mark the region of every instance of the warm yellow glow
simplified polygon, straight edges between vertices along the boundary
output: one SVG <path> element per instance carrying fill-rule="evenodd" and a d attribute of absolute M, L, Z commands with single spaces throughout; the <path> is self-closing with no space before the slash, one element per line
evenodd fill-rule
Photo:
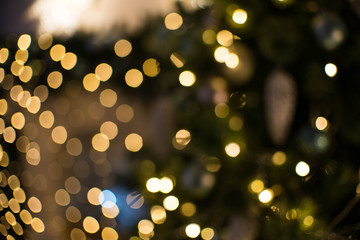
<path fill-rule="evenodd" d="M 38 112 L 39 111 L 41 106 L 41 102 L 39 98 L 40 97 L 34 96 L 33 96 L 29 98 L 28 99 L 26 102 L 26 107 L 29 112 L 34 114 Z"/>
<path fill-rule="evenodd" d="M 23 114 L 20 112 L 16 112 L 18 113 L 13 114 L 11 118 L 11 123 L 15 129 L 19 129 L 19 130 L 23 128 L 25 124 L 25 118 Z"/>
<path fill-rule="evenodd" d="M 113 71 L 112 67 L 109 64 L 105 63 L 101 63 L 95 68 L 95 72 L 96 76 L 100 79 L 100 81 L 104 82 L 108 80 L 112 75 Z"/>
<path fill-rule="evenodd" d="M 132 107 L 126 104 L 121 104 L 116 110 L 116 116 L 119 121 L 123 123 L 127 123 L 129 122 L 133 119 L 134 115 L 134 111 Z"/>
<path fill-rule="evenodd" d="M 175 52 L 171 54 L 170 59 L 173 64 L 178 68 L 179 68 L 183 67 L 185 63 L 185 59 L 178 53 Z"/>
<path fill-rule="evenodd" d="M 18 96 L 18 102 L 20 106 L 26 108 L 27 106 L 28 101 L 31 97 L 31 96 L 30 92 L 25 90 L 26 91 L 21 92 Z"/>
<path fill-rule="evenodd" d="M 300 161 L 296 166 L 295 170 L 298 175 L 303 177 L 309 174 L 310 170 L 310 168 L 308 164 L 302 161 Z"/>
<path fill-rule="evenodd" d="M 47 111 L 42 112 L 39 117 L 39 122 L 42 127 L 48 129 L 52 127 L 54 123 L 54 116 L 52 112 L 47 110 Z"/>
<path fill-rule="evenodd" d="M 6 100 L 4 99 L 0 99 L 0 115 L 5 115 L 8 109 L 8 105 Z"/>
<path fill-rule="evenodd" d="M 110 144 L 108 136 L 102 133 L 98 133 L 94 135 L 92 139 L 92 145 L 95 150 L 99 152 L 104 152 L 109 148 Z"/>
<path fill-rule="evenodd" d="M 112 219 L 118 216 L 118 215 L 120 211 L 116 204 L 112 204 L 111 207 L 106 207 L 102 206 L 102 212 L 104 216 L 110 219 Z"/>
<path fill-rule="evenodd" d="M 23 222 L 24 223 L 28 225 L 31 224 L 32 218 L 32 216 L 30 212 L 24 209 L 22 211 L 21 209 L 20 215 L 19 213 L 21 219 Z"/>
<path fill-rule="evenodd" d="M 233 21 L 238 24 L 244 24 L 246 22 L 247 18 L 247 12 L 241 9 L 236 9 L 238 10 L 235 10 L 232 16 Z"/>
<path fill-rule="evenodd" d="M 95 205 L 100 205 L 99 197 L 101 192 L 102 191 L 98 188 L 94 187 L 90 189 L 87 194 L 87 198 L 90 204 Z"/>
<path fill-rule="evenodd" d="M 210 240 L 214 237 L 215 233 L 213 229 L 211 228 L 204 228 L 201 232 L 201 237 L 205 240 Z"/>
<path fill-rule="evenodd" d="M 40 49 L 45 50 L 49 48 L 52 44 L 53 40 L 53 36 L 52 35 L 48 33 L 45 33 L 41 35 L 40 36 L 38 40 L 38 44 Z"/>
<path fill-rule="evenodd" d="M 216 35 L 215 31 L 211 29 L 208 29 L 204 31 L 202 35 L 202 39 L 204 43 L 210 45 L 215 43 L 216 39 Z"/>
<path fill-rule="evenodd" d="M 100 79 L 93 73 L 88 73 L 83 79 L 83 85 L 84 89 L 90 92 L 93 92 L 99 87 L 100 83 Z"/>
<path fill-rule="evenodd" d="M 74 53 L 70 52 L 67 52 L 61 60 L 60 59 L 62 67 L 66 70 L 70 70 L 74 68 L 77 62 L 77 57 Z"/>
<path fill-rule="evenodd" d="M 97 220 L 94 218 L 90 216 L 88 216 L 84 218 L 83 223 L 83 227 L 86 232 L 91 233 L 96 233 L 100 228 L 100 226 Z"/>
<path fill-rule="evenodd" d="M 185 232 L 188 237 L 193 238 L 197 238 L 195 237 L 199 236 L 201 229 L 199 225 L 195 223 L 190 223 L 192 224 L 187 225 L 185 229 Z"/>
<path fill-rule="evenodd" d="M 70 197 L 69 193 L 65 190 L 64 189 L 60 189 L 56 191 L 55 196 L 55 200 L 57 204 L 61 206 L 65 206 L 69 205 L 70 201 Z"/>
<path fill-rule="evenodd" d="M 260 202 L 264 203 L 268 203 L 272 200 L 274 196 L 274 192 L 270 189 L 266 189 L 261 192 L 260 193 L 258 196 Z"/>
<path fill-rule="evenodd" d="M 225 151 L 227 155 L 231 157 L 235 157 L 239 155 L 240 153 L 240 148 L 239 144 L 235 143 L 236 142 L 232 142 L 228 144 L 225 147 Z"/>
<path fill-rule="evenodd" d="M 226 30 L 222 30 L 217 33 L 216 38 L 217 42 L 221 45 L 227 47 L 231 46 L 233 43 L 234 36 L 233 35 L 230 31 Z"/>
<path fill-rule="evenodd" d="M 117 135 L 118 133 L 118 129 L 116 124 L 110 121 L 107 121 L 103 123 L 100 128 L 100 132 L 106 135 L 109 139 L 109 140 L 113 140 Z"/>
<path fill-rule="evenodd" d="M 16 199 L 12 198 L 11 198 L 8 203 L 9 205 L 10 210 L 14 213 L 19 213 L 20 211 L 20 207 L 19 203 Z"/>
<path fill-rule="evenodd" d="M 160 179 L 160 192 L 164 193 L 168 193 L 172 191 L 173 189 L 173 183 L 171 179 L 167 177 L 164 177 Z"/>
<path fill-rule="evenodd" d="M 80 221 L 81 219 L 81 213 L 78 208 L 74 207 L 75 206 L 71 206 L 67 208 L 65 214 L 66 217 L 69 222 L 76 223 Z"/>
<path fill-rule="evenodd" d="M 186 146 L 191 140 L 191 136 L 190 132 L 184 129 L 182 129 L 178 131 L 175 136 L 175 139 L 177 143 L 183 146 Z"/>
<path fill-rule="evenodd" d="M 10 96 L 12 100 L 16 102 L 20 100 L 21 97 L 22 99 L 23 93 L 23 89 L 20 85 L 16 85 L 12 87 L 10 91 Z M 0 102 L 0 115 L 4 110 L 5 105 L 2 105 L 6 103 L 5 99 L 1 99 Z M 7 105 L 5 106 L 7 107 Z"/>
<path fill-rule="evenodd" d="M 116 104 L 117 100 L 117 95 L 115 91 L 111 89 L 106 89 L 101 92 L 99 97 L 101 105 L 105 107 L 110 108 L 114 106 Z"/>
<path fill-rule="evenodd" d="M 229 128 L 234 131 L 240 131 L 243 127 L 243 122 L 242 118 L 241 118 L 237 116 L 234 116 L 229 119 Z"/>
<path fill-rule="evenodd" d="M 20 72 L 19 77 L 19 78 L 22 82 L 26 83 L 30 81 L 33 75 L 33 71 L 31 67 L 29 66 L 24 66 Z"/>
<path fill-rule="evenodd" d="M 221 167 L 221 163 L 219 158 L 215 157 L 208 157 L 206 163 L 206 167 L 207 171 L 212 172 L 217 172 L 219 171 Z"/>
<path fill-rule="evenodd" d="M 166 213 L 165 209 L 162 206 L 156 205 L 152 207 L 150 212 L 152 221 L 156 224 L 161 224 L 165 222 L 166 218 Z"/>
<path fill-rule="evenodd" d="M 173 211 L 177 209 L 179 205 L 179 201 L 177 197 L 173 196 L 169 196 L 164 199 L 163 204 L 164 208 L 169 211 Z"/>
<path fill-rule="evenodd" d="M 136 88 L 140 86 L 143 81 L 143 75 L 139 70 L 135 69 L 130 69 L 125 75 L 125 80 L 127 85 L 131 87 Z"/>
<path fill-rule="evenodd" d="M 1 84 L 5 76 L 5 70 L 2 68 L 0 68 L 0 82 Z M 0 56 L 1 58 L 1 54 Z"/>
<path fill-rule="evenodd" d="M 325 130 L 328 126 L 328 122 L 326 118 L 322 117 L 317 117 L 315 123 L 316 128 L 319 130 Z"/>
<path fill-rule="evenodd" d="M 25 193 L 23 189 L 19 187 L 19 188 L 14 189 L 13 194 L 14 198 L 20 203 L 24 203 L 26 199 L 26 197 Z"/>
<path fill-rule="evenodd" d="M 157 76 L 159 74 L 160 70 L 159 62 L 156 59 L 152 58 L 148 58 L 143 64 L 143 71 L 146 76 L 153 77 Z"/>
<path fill-rule="evenodd" d="M 143 140 L 141 136 L 135 133 L 130 133 L 125 139 L 125 145 L 126 149 L 132 152 L 137 152 L 142 148 L 143 144 Z"/>
<path fill-rule="evenodd" d="M 70 234 L 70 236 L 71 240 L 86 240 L 86 236 L 84 232 L 81 230 L 77 228 L 73 228 Z"/>
<path fill-rule="evenodd" d="M 264 187 L 264 185 L 263 181 L 262 181 L 258 179 L 257 179 L 253 181 L 252 181 L 249 186 L 251 191 L 255 193 L 261 193 L 259 192 L 263 191 Z"/>
<path fill-rule="evenodd" d="M 23 65 L 25 64 L 28 59 L 29 55 L 28 51 L 26 50 L 18 50 L 15 55 L 15 60 L 19 63 Z"/>
<path fill-rule="evenodd" d="M 31 43 L 31 36 L 27 34 L 24 34 L 20 36 L 18 40 L 18 45 L 19 49 L 24 50 L 28 49 Z"/>
<path fill-rule="evenodd" d="M 20 182 L 17 176 L 15 175 L 11 175 L 8 179 L 7 181 L 9 186 L 12 190 L 14 190 L 20 187 Z"/>
<path fill-rule="evenodd" d="M 179 29 L 182 25 L 183 23 L 183 19 L 181 15 L 177 13 L 173 12 L 173 13 L 168 14 L 165 18 L 164 22 L 167 29 L 171 30 L 175 30 Z"/>
<path fill-rule="evenodd" d="M 35 197 L 30 197 L 28 201 L 28 206 L 31 211 L 35 213 L 37 213 L 41 212 L 42 208 L 42 205 L 39 199 Z"/>
<path fill-rule="evenodd" d="M 15 62 L 12 62 L 10 69 L 12 74 L 15 76 L 19 76 L 21 72 L 22 72 L 24 67 L 23 64 L 22 64 L 17 61 L 13 61 Z"/>
<path fill-rule="evenodd" d="M 15 141 L 16 137 L 16 133 L 13 127 L 6 127 L 3 132 L 3 137 L 5 141 L 9 143 L 13 143 Z"/>
<path fill-rule="evenodd" d="M 26 151 L 26 159 L 29 164 L 32 165 L 36 166 L 37 165 L 40 163 L 40 152 L 38 148 L 31 148 Z"/>
<path fill-rule="evenodd" d="M 49 94 L 47 86 L 43 85 L 41 85 L 37 86 L 34 90 L 34 95 L 39 97 L 40 101 L 43 102 L 48 98 L 48 94 Z"/>
<path fill-rule="evenodd" d="M 132 46 L 130 42 L 124 39 L 120 39 L 122 40 L 117 41 L 115 45 L 114 46 L 114 50 L 117 56 L 121 57 L 125 57 L 129 55 L 132 50 Z"/>
<path fill-rule="evenodd" d="M 314 218 L 310 215 L 309 215 L 304 218 L 303 223 L 304 225 L 309 227 L 310 226 L 314 223 Z"/>
<path fill-rule="evenodd" d="M 66 144 L 66 148 L 68 153 L 73 156 L 79 156 L 81 154 L 82 150 L 82 145 L 81 141 L 77 138 L 72 138 L 68 140 Z"/>
<path fill-rule="evenodd" d="M 72 194 L 76 194 L 80 192 L 81 188 L 81 184 L 79 180 L 76 177 L 72 176 L 65 180 L 65 188 L 68 193 Z"/>
<path fill-rule="evenodd" d="M 35 232 L 40 233 L 44 232 L 45 228 L 45 226 L 43 222 L 40 218 L 34 217 L 31 222 L 31 225 Z"/>
<path fill-rule="evenodd" d="M 326 64 L 324 69 L 327 76 L 332 77 L 334 77 L 337 73 L 337 69 L 336 65 L 332 63 L 327 63 L 329 64 Z"/>
<path fill-rule="evenodd" d="M 225 63 L 229 56 L 229 50 L 225 47 L 218 47 L 214 52 L 214 57 L 217 62 L 221 63 Z"/>
<path fill-rule="evenodd" d="M 219 118 L 225 118 L 229 115 L 230 111 L 229 106 L 225 103 L 220 103 L 216 105 L 214 111 L 215 111 L 215 115 Z"/>
<path fill-rule="evenodd" d="M 298 213 L 296 209 L 291 209 L 287 211 L 286 214 L 286 219 L 289 220 L 294 220 L 298 218 Z"/>
<path fill-rule="evenodd" d="M 139 220 L 138 226 L 139 232 L 146 235 L 151 233 L 152 232 L 154 228 L 154 225 L 150 220 L 144 219 L 140 221 Z"/>
<path fill-rule="evenodd" d="M 12 226 L 16 224 L 16 219 L 14 215 L 14 214 L 9 211 L 5 213 L 5 217 L 7 222 L 11 225 L 12 225 Z"/>
<path fill-rule="evenodd" d="M 57 62 L 61 60 L 65 55 L 66 53 L 66 49 L 63 45 L 59 44 L 57 44 L 53 46 L 50 50 L 50 56 L 52 59 L 52 60 Z"/>
<path fill-rule="evenodd" d="M 153 177 L 155 178 L 150 178 L 146 183 L 146 187 L 149 192 L 155 193 L 160 191 L 160 187 L 161 187 L 160 183 L 160 179 Z"/>
<path fill-rule="evenodd" d="M 54 142 L 58 144 L 62 144 L 66 142 L 67 138 L 67 132 L 65 128 L 66 127 L 60 126 L 56 126 L 52 131 L 51 136 Z"/>
<path fill-rule="evenodd" d="M 0 63 L 2 64 L 6 62 L 8 58 L 9 54 L 9 50 L 6 48 L 1 48 L 0 51 Z"/>
<path fill-rule="evenodd" d="M 278 151 L 273 154 L 272 159 L 273 164 L 278 166 L 283 165 L 286 161 L 287 157 L 286 159 L 286 155 L 285 153 L 281 151 Z"/>
<path fill-rule="evenodd" d="M 238 55 L 234 53 L 230 53 L 227 58 L 225 62 L 225 65 L 230 68 L 232 69 L 236 68 L 239 64 L 239 60 Z"/>
<path fill-rule="evenodd" d="M 102 231 L 101 235 L 103 240 L 117 240 L 119 238 L 118 233 L 114 229 L 109 227 L 105 227 Z"/>
<path fill-rule="evenodd" d="M 48 75 L 47 80 L 48 86 L 54 89 L 56 89 L 60 87 L 63 81 L 63 76 L 61 72 L 57 71 L 53 71 Z"/>
<path fill-rule="evenodd" d="M 183 71 L 179 76 L 179 81 L 182 86 L 189 87 L 193 85 L 195 83 L 196 79 L 195 74 L 193 72 L 189 71 Z"/>

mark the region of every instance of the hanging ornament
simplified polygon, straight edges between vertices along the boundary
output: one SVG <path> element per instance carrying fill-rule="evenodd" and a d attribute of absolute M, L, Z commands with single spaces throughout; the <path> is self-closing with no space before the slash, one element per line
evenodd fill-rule
<path fill-rule="evenodd" d="M 274 70 L 267 79 L 265 85 L 265 111 L 268 130 L 271 139 L 275 145 L 283 145 L 285 142 L 294 116 L 296 103 L 297 89 L 296 84 L 293 78 L 286 72 L 282 70 Z"/>
<path fill-rule="evenodd" d="M 314 18 L 312 23 L 315 34 L 318 40 L 322 47 L 329 51 L 334 50 L 344 41 L 346 34 L 346 29 L 344 24 L 342 20 L 336 15 L 332 13 L 321 13 Z"/>

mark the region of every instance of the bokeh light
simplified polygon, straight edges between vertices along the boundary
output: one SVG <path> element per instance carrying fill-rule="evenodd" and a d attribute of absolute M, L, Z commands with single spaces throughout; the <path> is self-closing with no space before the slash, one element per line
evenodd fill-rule
<path fill-rule="evenodd" d="M 188 237 L 193 238 L 197 238 L 195 237 L 199 236 L 201 229 L 199 225 L 195 223 L 190 223 L 192 224 L 187 225 L 185 229 L 185 232 Z"/>
<path fill-rule="evenodd" d="M 303 161 L 301 161 L 297 163 L 295 170 L 298 175 L 302 177 L 303 177 L 309 174 L 310 170 L 310 169 L 309 165 L 305 162 Z"/>

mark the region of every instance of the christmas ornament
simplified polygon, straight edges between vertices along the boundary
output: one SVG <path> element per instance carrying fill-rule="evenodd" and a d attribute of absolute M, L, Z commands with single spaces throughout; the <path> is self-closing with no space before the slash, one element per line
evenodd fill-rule
<path fill-rule="evenodd" d="M 265 94 L 264 98 L 265 102 L 265 111 L 268 130 L 271 139 L 275 145 L 283 145 L 285 142 L 294 116 L 296 103 L 297 91 L 296 83 L 290 74 L 282 70 L 274 70 L 267 79 L 265 85 Z"/>

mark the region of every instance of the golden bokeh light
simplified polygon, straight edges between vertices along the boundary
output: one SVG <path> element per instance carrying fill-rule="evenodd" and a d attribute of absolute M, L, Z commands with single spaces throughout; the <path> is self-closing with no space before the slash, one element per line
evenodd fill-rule
<path fill-rule="evenodd" d="M 113 219 L 117 217 L 120 211 L 117 205 L 116 204 L 112 204 L 111 207 L 106 207 L 102 206 L 101 210 L 103 215 L 108 218 L 111 219 Z"/>
<path fill-rule="evenodd" d="M 52 131 L 51 136 L 53 141 L 58 144 L 62 144 L 66 142 L 67 138 L 67 130 L 62 126 L 56 126 Z"/>
<path fill-rule="evenodd" d="M 73 206 L 69 206 L 66 210 L 65 215 L 67 219 L 69 222 L 76 223 L 80 221 L 81 219 L 81 213 L 78 208 L 77 208 Z"/>
<path fill-rule="evenodd" d="M 326 118 L 319 116 L 321 117 L 317 117 L 315 121 L 315 125 L 318 130 L 323 131 L 321 130 L 326 130 L 328 126 L 328 122 Z"/>
<path fill-rule="evenodd" d="M 99 197 L 101 193 L 101 190 L 98 188 L 94 187 L 90 189 L 87 194 L 87 198 L 90 204 L 95 205 L 100 205 Z"/>
<path fill-rule="evenodd" d="M 157 205 L 152 206 L 152 207 L 150 212 L 152 221 L 156 224 L 161 224 L 165 222 L 166 218 L 166 213 L 165 209 L 161 206 Z"/>
<path fill-rule="evenodd" d="M 125 75 L 125 81 L 128 86 L 135 88 L 139 87 L 143 81 L 143 75 L 140 70 L 134 69 L 130 69 Z"/>
<path fill-rule="evenodd" d="M 5 217 L 7 222 L 11 225 L 12 225 L 12 226 L 16 224 L 16 219 L 14 215 L 14 214 L 9 211 L 5 213 Z"/>
<path fill-rule="evenodd" d="M 209 240 L 213 239 L 213 238 L 215 235 L 215 233 L 213 229 L 211 228 L 205 228 L 201 230 L 201 237 L 205 240 Z"/>
<path fill-rule="evenodd" d="M 128 40 L 122 39 L 116 42 L 114 46 L 114 50 L 117 56 L 122 57 L 122 58 L 127 56 L 131 53 L 132 49 L 132 45 L 131 44 Z"/>
<path fill-rule="evenodd" d="M 102 133 L 98 133 L 94 135 L 92 139 L 92 145 L 95 150 L 99 152 L 104 152 L 109 148 L 110 144 L 108 136 Z"/>
<path fill-rule="evenodd" d="M 208 157 L 206 161 L 206 167 L 207 171 L 212 172 L 214 173 L 219 171 L 221 167 L 221 162 L 219 158 L 215 157 Z"/>
<path fill-rule="evenodd" d="M 232 16 L 233 21 L 238 24 L 244 24 L 247 20 L 247 18 L 248 16 L 246 11 L 242 9 L 238 9 L 236 10 L 235 10 Z"/>
<path fill-rule="evenodd" d="M 34 96 L 33 96 L 29 98 L 28 99 L 26 102 L 26 107 L 29 112 L 33 114 L 35 114 L 39 111 L 41 106 L 41 102 L 39 98 L 40 97 Z"/>
<path fill-rule="evenodd" d="M 155 177 L 148 179 L 146 183 L 146 187 L 149 192 L 155 193 L 160 191 L 160 187 L 161 187 L 160 183 L 160 179 L 159 179 Z"/>
<path fill-rule="evenodd" d="M 20 36 L 18 40 L 17 44 L 19 48 L 19 49 L 24 50 L 28 49 L 31 43 L 31 36 L 27 34 L 24 34 Z"/>
<path fill-rule="evenodd" d="M 190 71 L 182 71 L 184 72 L 180 73 L 179 77 L 179 81 L 182 86 L 189 87 L 193 85 L 196 81 L 196 78 L 194 73 Z"/>
<path fill-rule="evenodd" d="M 54 89 L 56 89 L 60 87 L 63 81 L 63 76 L 61 72 L 57 71 L 53 71 L 48 75 L 47 80 L 48 86 Z"/>
<path fill-rule="evenodd" d="M 80 192 L 81 188 L 81 184 L 79 180 L 76 177 L 72 176 L 65 180 L 65 188 L 68 193 L 72 194 L 76 194 Z"/>
<path fill-rule="evenodd" d="M 33 75 L 33 69 L 29 66 L 24 66 L 19 74 L 19 78 L 22 82 L 26 83 L 30 81 Z"/>
<path fill-rule="evenodd" d="M 238 143 L 232 142 L 230 143 L 228 143 L 225 147 L 225 151 L 227 155 L 231 157 L 235 157 L 239 155 L 240 153 L 240 147 Z"/>
<path fill-rule="evenodd" d="M 49 33 L 44 33 L 43 35 L 42 33 L 38 39 L 38 43 L 39 47 L 41 50 L 45 50 L 49 48 L 52 45 L 53 41 L 53 36 Z"/>
<path fill-rule="evenodd" d="M 19 130 L 23 128 L 25 124 L 25 119 L 24 115 L 20 112 L 16 112 L 18 113 L 14 113 L 11 118 L 11 122 L 12 126 L 16 129 L 20 129 Z"/>
<path fill-rule="evenodd" d="M 183 67 L 186 61 L 185 60 L 179 53 L 174 52 L 174 53 L 171 54 L 170 59 L 173 64 L 178 68 L 179 68 Z"/>
<path fill-rule="evenodd" d="M 105 63 L 100 63 L 95 69 L 95 74 L 100 80 L 100 81 L 104 82 L 108 80 L 112 75 L 113 71 L 112 67 L 109 64 Z"/>
<path fill-rule="evenodd" d="M 0 83 L 4 80 L 5 74 L 5 70 L 2 68 L 0 68 Z"/>
<path fill-rule="evenodd" d="M 100 133 L 102 133 L 106 135 L 109 139 L 109 140 L 113 140 L 117 135 L 118 133 L 118 129 L 116 124 L 110 121 L 103 122 L 100 128 Z"/>
<path fill-rule="evenodd" d="M 168 193 L 172 191 L 174 186 L 173 181 L 168 177 L 164 177 L 160 179 L 160 192 L 164 193 Z"/>
<path fill-rule="evenodd" d="M 118 233 L 114 229 L 109 227 L 105 227 L 102 231 L 101 235 L 103 240 L 117 240 L 119 238 Z"/>
<path fill-rule="evenodd" d="M 264 189 L 266 190 L 261 191 L 258 196 L 260 202 L 264 203 L 268 203 L 272 201 L 274 197 L 274 193 L 273 190 L 269 189 Z"/>
<path fill-rule="evenodd" d="M 0 115 L 5 115 L 8 109 L 8 104 L 6 100 L 4 99 L 0 99 Z"/>
<path fill-rule="evenodd" d="M 326 64 L 324 69 L 327 76 L 332 77 L 334 77 L 337 73 L 337 67 L 336 65 L 332 63 L 327 63 L 329 64 Z"/>
<path fill-rule="evenodd" d="M 23 64 L 22 64 L 17 61 L 13 61 L 15 62 L 12 62 L 10 69 L 11 73 L 15 76 L 19 76 L 23 70 L 24 67 Z"/>
<path fill-rule="evenodd" d="M 233 43 L 234 36 L 233 35 L 230 31 L 226 30 L 222 30 L 217 33 L 216 38 L 217 42 L 221 45 L 227 47 L 231 46 Z"/>
<path fill-rule="evenodd" d="M 14 198 L 20 203 L 24 203 L 26 199 L 26 195 L 23 189 L 19 187 L 19 188 L 14 189 L 13 194 Z"/>
<path fill-rule="evenodd" d="M 84 232 L 81 229 L 75 228 L 71 230 L 70 236 L 71 240 L 86 240 L 86 236 Z"/>
<path fill-rule="evenodd" d="M 177 209 L 179 205 L 179 201 L 177 197 L 173 196 L 168 196 L 164 199 L 163 204 L 164 208 L 169 211 L 173 211 Z"/>
<path fill-rule="evenodd" d="M 19 64 L 24 65 L 28 59 L 29 55 L 29 52 L 26 50 L 18 50 L 15 54 L 15 59 Z"/>
<path fill-rule="evenodd" d="M 41 212 L 42 208 L 42 204 L 40 200 L 37 198 L 33 196 L 28 199 L 28 203 L 27 203 L 29 208 L 32 212 L 37 213 Z"/>
<path fill-rule="evenodd" d="M 143 69 L 144 74 L 149 77 L 154 77 L 158 75 L 160 71 L 160 66 L 159 62 L 155 59 L 153 58 L 149 58 L 144 62 L 142 67 Z"/>
<path fill-rule="evenodd" d="M 8 180 L 8 184 L 11 189 L 14 190 L 20 187 L 20 182 L 17 176 L 16 175 L 12 175 L 8 178 L 7 182 Z"/>
<path fill-rule="evenodd" d="M 259 193 L 264 190 L 264 182 L 258 179 L 257 179 L 253 181 L 249 184 L 249 190 L 254 193 Z"/>
<path fill-rule="evenodd" d="M 303 177 L 307 176 L 308 175 L 310 171 L 310 167 L 309 166 L 306 162 L 305 162 L 302 161 L 298 162 L 295 168 L 296 173 L 300 176 Z"/>
<path fill-rule="evenodd" d="M 68 140 L 66 144 L 66 148 L 68 153 L 73 156 L 79 156 L 81 154 L 82 150 L 82 145 L 81 141 L 77 138 L 72 138 Z"/>
<path fill-rule="evenodd" d="M 186 235 L 191 238 L 195 238 L 199 236 L 201 229 L 199 225 L 195 223 L 191 223 L 186 226 L 185 231 Z"/>
<path fill-rule="evenodd" d="M 14 129 L 15 128 L 8 126 L 10 127 L 6 127 L 3 132 L 3 139 L 8 143 L 13 143 L 16 139 L 16 133 Z"/>
<path fill-rule="evenodd" d="M 116 110 L 116 116 L 119 121 L 123 123 L 127 123 L 129 122 L 133 119 L 134 115 L 134 111 L 132 107 L 126 104 L 121 104 Z"/>
<path fill-rule="evenodd" d="M 6 62 L 8 58 L 9 54 L 9 50 L 6 48 L 1 48 L 0 51 L 0 63 L 2 64 Z"/>
<path fill-rule="evenodd" d="M 178 131 L 175 136 L 175 139 L 178 144 L 184 146 L 188 145 L 188 144 L 191 140 L 191 135 L 189 131 L 184 129 L 182 129 Z"/>
<path fill-rule="evenodd" d="M 83 85 L 84 89 L 90 92 L 94 92 L 99 86 L 100 84 L 100 80 L 97 75 L 93 73 L 88 73 L 83 79 Z"/>
<path fill-rule="evenodd" d="M 68 192 L 64 189 L 58 189 L 55 194 L 55 200 L 58 205 L 62 206 L 66 206 L 70 204 L 70 196 Z"/>
<path fill-rule="evenodd" d="M 21 92 L 18 96 L 18 103 L 21 107 L 26 108 L 27 108 L 27 105 L 28 101 L 31 97 L 31 96 L 30 92 L 25 90 L 26 91 Z"/>
<path fill-rule="evenodd" d="M 32 221 L 32 216 L 30 212 L 24 209 L 22 210 L 21 211 L 19 215 L 21 219 L 26 225 L 30 225 Z"/>
<path fill-rule="evenodd" d="M 214 52 L 214 57 L 217 62 L 221 63 L 225 63 L 228 58 L 230 53 L 229 54 L 229 50 L 225 47 L 221 47 L 223 46 L 216 48 Z"/>
<path fill-rule="evenodd" d="M 35 148 L 31 148 L 26 151 L 26 159 L 29 164 L 35 166 L 39 164 L 40 162 L 40 153 L 39 149 Z"/>
<path fill-rule="evenodd" d="M 31 225 L 35 232 L 40 233 L 44 232 L 45 228 L 45 226 L 43 222 L 40 218 L 34 217 L 31 222 Z"/>
<path fill-rule="evenodd" d="M 19 213 L 20 211 L 20 207 L 19 203 L 16 199 L 12 198 L 8 201 L 8 202 L 10 210 L 14 213 Z"/>
<path fill-rule="evenodd" d="M 49 90 L 48 92 L 48 87 L 44 85 L 41 85 L 37 86 L 34 90 L 34 95 L 38 97 L 39 97 L 40 101 L 42 102 L 46 101 L 47 97 L 48 99 Z"/>
<path fill-rule="evenodd" d="M 74 68 L 77 62 L 77 57 L 74 53 L 70 52 L 67 52 L 60 61 L 62 67 L 66 70 L 70 70 Z"/>
<path fill-rule="evenodd" d="M 286 155 L 285 153 L 281 151 L 278 151 L 274 153 L 272 157 L 272 161 L 274 165 L 280 166 L 284 164 L 285 163 L 287 158 L 286 159 Z"/>
<path fill-rule="evenodd" d="M 47 110 L 43 112 L 39 115 L 39 121 L 40 125 L 44 128 L 49 129 L 53 126 L 54 122 L 54 116 L 52 112 Z"/>
<path fill-rule="evenodd" d="M 143 141 L 142 137 L 138 134 L 134 133 L 130 133 L 125 139 L 125 145 L 126 149 L 132 152 L 137 152 L 141 149 L 143 145 Z"/>
<path fill-rule="evenodd" d="M 205 44 L 211 45 L 215 43 L 216 41 L 216 35 L 215 31 L 211 29 L 208 29 L 204 31 L 202 35 L 202 39 Z"/>
<path fill-rule="evenodd" d="M 111 89 L 106 89 L 101 92 L 99 97 L 101 105 L 105 107 L 110 108 L 114 106 L 116 104 L 117 100 L 117 95 L 115 91 Z"/>
<path fill-rule="evenodd" d="M 170 13 L 165 17 L 164 22 L 167 29 L 171 30 L 175 30 L 179 29 L 182 25 L 183 23 L 183 19 L 181 15 L 175 12 L 171 13 Z"/>
<path fill-rule="evenodd" d="M 57 44 L 53 46 L 50 50 L 50 56 L 54 62 L 55 60 L 56 62 L 61 61 L 61 59 L 65 56 L 66 52 L 66 48 L 62 45 L 61 44 Z"/>
<path fill-rule="evenodd" d="M 220 103 L 216 105 L 214 110 L 215 114 L 218 118 L 225 118 L 229 115 L 230 111 L 230 110 L 229 106 L 225 103 Z"/>
<path fill-rule="evenodd" d="M 312 225 L 314 222 L 314 218 L 310 215 L 306 216 L 303 220 L 303 224 L 308 227 Z"/>
<path fill-rule="evenodd" d="M 242 118 L 237 116 L 234 116 L 229 119 L 229 128 L 234 131 L 240 131 L 243 127 L 243 120 Z"/>
<path fill-rule="evenodd" d="M 238 55 L 234 53 L 230 53 L 225 61 L 225 65 L 230 68 L 232 69 L 236 68 L 239 64 L 239 59 Z"/>
<path fill-rule="evenodd" d="M 138 227 L 139 232 L 145 235 L 146 235 L 150 234 L 153 230 L 154 229 L 154 225 L 150 220 L 144 219 L 140 221 L 139 220 Z"/>

